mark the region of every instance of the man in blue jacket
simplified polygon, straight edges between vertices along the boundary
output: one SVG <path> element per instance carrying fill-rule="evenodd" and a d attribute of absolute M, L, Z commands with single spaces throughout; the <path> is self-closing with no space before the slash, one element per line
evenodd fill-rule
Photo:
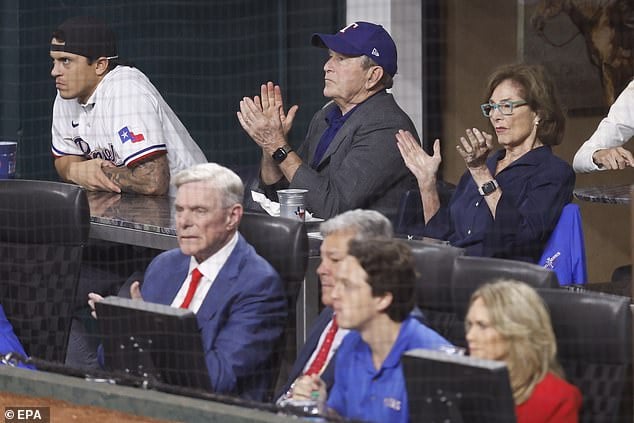
<path fill-rule="evenodd" d="M 215 392 L 236 395 L 255 400 L 262 400 L 271 380 L 270 368 L 274 349 L 282 335 L 286 317 L 286 301 L 282 282 L 278 274 L 237 231 L 243 212 L 242 202 L 244 188 L 241 179 L 230 170 L 214 163 L 198 164 L 178 173 L 174 179 L 177 190 L 175 202 L 175 214 L 177 237 L 180 248 L 162 253 L 151 262 L 146 271 L 142 288 L 137 281 L 131 285 L 131 298 L 189 309 L 196 313 L 212 388 Z M 101 297 L 91 292 L 89 303 L 93 306 Z"/>

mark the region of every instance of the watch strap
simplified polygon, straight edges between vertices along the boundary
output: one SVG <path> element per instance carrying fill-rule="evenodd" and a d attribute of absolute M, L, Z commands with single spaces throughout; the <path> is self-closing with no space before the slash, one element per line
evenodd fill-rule
<path fill-rule="evenodd" d="M 499 187 L 499 185 L 495 179 L 493 179 L 485 183 L 480 187 L 478 189 L 479 194 L 483 196 L 487 196 L 496 191 Z"/>
<path fill-rule="evenodd" d="M 272 153 L 272 157 L 276 163 L 280 163 L 284 161 L 287 157 L 289 153 L 293 151 L 292 147 L 288 145 L 284 145 L 284 146 L 277 149 Z"/>

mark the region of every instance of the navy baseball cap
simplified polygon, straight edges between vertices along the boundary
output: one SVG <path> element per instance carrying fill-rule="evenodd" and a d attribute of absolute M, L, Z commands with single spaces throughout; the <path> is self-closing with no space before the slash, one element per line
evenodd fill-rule
<path fill-rule="evenodd" d="M 100 57 L 106 57 L 110 59 L 117 58 L 117 50 L 115 37 L 113 32 L 106 24 L 106 23 L 95 17 L 89 16 L 76 16 L 68 19 L 58 26 L 53 33 L 52 37 L 64 42 L 64 45 L 51 44 L 50 51 L 61 51 L 76 54 L 87 57 L 94 60 Z"/>
<path fill-rule="evenodd" d="M 393 40 L 386 30 L 380 25 L 367 22 L 355 22 L 340 30 L 335 35 L 317 33 L 313 34 L 311 40 L 311 44 L 318 47 L 327 48 L 338 53 L 350 56 L 359 56 L 364 55 L 370 57 L 390 75 L 393 76 L 397 73 L 397 52 L 395 44 Z"/>

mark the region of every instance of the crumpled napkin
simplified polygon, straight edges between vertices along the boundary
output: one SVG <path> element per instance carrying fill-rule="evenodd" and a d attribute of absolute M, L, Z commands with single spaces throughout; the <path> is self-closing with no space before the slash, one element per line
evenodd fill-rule
<path fill-rule="evenodd" d="M 256 202 L 271 216 L 280 216 L 280 204 L 276 202 L 270 200 L 262 193 L 251 190 L 252 199 Z"/>
<path fill-rule="evenodd" d="M 251 190 L 252 199 L 260 205 L 269 215 L 279 217 L 280 213 L 280 204 L 269 199 L 262 193 Z M 305 221 L 309 221 L 313 220 L 312 214 L 305 210 Z M 314 220 L 323 220 L 315 218 Z"/>

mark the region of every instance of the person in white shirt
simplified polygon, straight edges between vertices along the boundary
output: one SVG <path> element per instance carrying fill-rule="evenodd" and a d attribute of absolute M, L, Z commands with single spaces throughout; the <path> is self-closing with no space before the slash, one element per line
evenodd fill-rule
<path fill-rule="evenodd" d="M 208 161 L 185 127 L 146 76 L 139 69 L 119 63 L 115 35 L 105 23 L 94 17 L 80 16 L 65 20 L 53 33 L 50 48 L 52 63 L 51 73 L 58 91 L 53 108 L 52 131 L 52 152 L 58 174 L 65 180 L 92 190 L 160 195 L 166 194 L 170 186 L 170 179 L 177 171 Z"/>
<path fill-rule="evenodd" d="M 608 115 L 602 120 L 594 133 L 580 148 L 575 155 L 573 162 L 573 167 L 576 172 L 587 173 L 602 170 L 616 170 L 634 166 L 634 157 L 632 152 L 622 146 L 634 136 L 634 80 L 632 80 L 619 96 L 610 108 Z"/>
<path fill-rule="evenodd" d="M 55 80 L 57 92 L 53 107 L 51 148 L 56 170 L 62 179 L 90 190 L 158 195 L 175 194 L 175 189 L 170 187 L 170 181 L 176 172 L 200 163 L 206 163 L 207 159 L 181 122 L 146 76 L 136 68 L 122 64 L 118 59 L 115 35 L 104 22 L 94 17 L 79 16 L 67 19 L 53 31 L 50 46 L 52 64 L 51 75 Z M 78 291 L 76 317 L 88 317 L 85 297 L 90 290 L 106 295 L 116 292 L 125 279 L 121 274 L 128 274 L 145 267 L 145 257 L 154 253 L 146 249 L 140 252 L 128 245 L 91 240 L 84 253 Z M 77 318 L 73 322 L 66 364 L 90 368 L 96 364 L 91 344 L 84 347 L 83 339 L 89 339 L 90 335 L 80 336 L 81 330 Z"/>

